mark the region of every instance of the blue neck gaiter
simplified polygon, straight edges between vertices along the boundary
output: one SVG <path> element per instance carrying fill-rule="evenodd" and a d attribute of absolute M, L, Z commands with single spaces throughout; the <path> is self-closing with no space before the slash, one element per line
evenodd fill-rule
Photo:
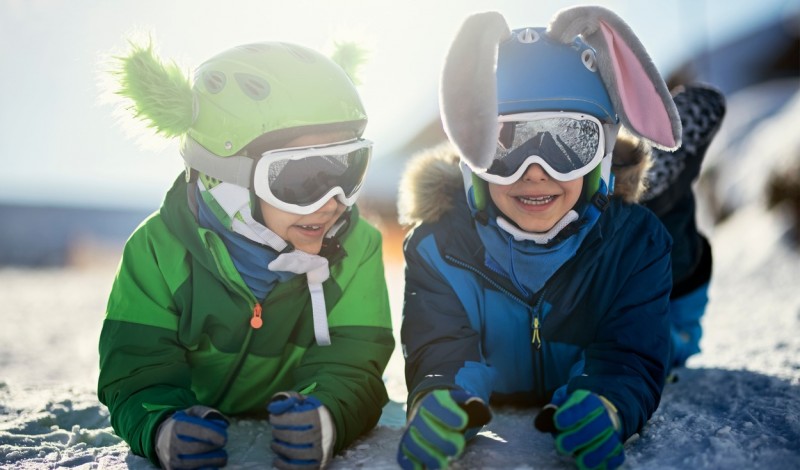
<path fill-rule="evenodd" d="M 489 216 L 487 224 L 476 223 L 477 232 L 483 243 L 486 254 L 485 265 L 494 271 L 509 278 L 515 286 L 525 297 L 530 298 L 541 289 L 552 276 L 563 264 L 574 256 L 581 244 L 602 213 L 590 203 L 585 203 L 578 207 L 579 219 L 574 223 L 581 224 L 577 231 L 562 241 L 549 245 L 541 245 L 529 240 L 517 240 L 509 233 L 497 225 L 497 217 L 502 215 L 490 201 L 486 210 Z M 468 200 L 473 214 L 477 212 L 470 189 Z"/>
<path fill-rule="evenodd" d="M 269 270 L 267 265 L 279 255 L 274 250 L 264 245 L 254 242 L 239 234 L 225 228 L 204 201 L 198 188 L 197 191 L 198 221 L 201 226 L 213 231 L 220 236 L 230 255 L 234 265 L 244 281 L 257 299 L 263 300 L 279 282 L 286 282 L 297 274 L 289 272 L 274 272 Z"/>

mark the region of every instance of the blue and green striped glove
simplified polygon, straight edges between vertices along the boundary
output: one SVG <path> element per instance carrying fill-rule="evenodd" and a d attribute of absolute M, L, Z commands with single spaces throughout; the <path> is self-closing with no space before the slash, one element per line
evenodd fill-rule
<path fill-rule="evenodd" d="M 574 457 L 577 465 L 581 470 L 596 469 L 613 469 L 618 467 L 624 462 L 624 453 L 619 431 L 619 419 L 616 409 L 612 403 L 603 397 L 586 390 L 579 389 L 559 400 L 546 406 L 537 417 L 535 423 L 538 430 L 554 433 L 556 449 L 560 454 Z"/>
<path fill-rule="evenodd" d="M 485 425 L 491 418 L 491 412 L 483 400 L 462 390 L 435 390 L 423 398 L 414 412 L 403 435 L 398 449 L 397 460 L 401 467 L 406 470 L 423 468 L 432 469 L 446 468 L 450 461 L 460 457 L 464 450 L 467 430 Z"/>

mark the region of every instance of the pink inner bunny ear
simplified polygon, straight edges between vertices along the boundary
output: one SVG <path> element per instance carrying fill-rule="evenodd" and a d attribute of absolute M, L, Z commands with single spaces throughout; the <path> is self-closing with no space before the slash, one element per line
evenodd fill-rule
<path fill-rule="evenodd" d="M 634 52 L 612 27 L 600 20 L 600 29 L 607 43 L 609 54 L 616 77 L 618 87 L 617 91 L 629 124 L 637 133 L 659 145 L 669 148 L 674 148 L 679 144 L 673 135 L 670 117 L 659 94 L 641 63 Z"/>

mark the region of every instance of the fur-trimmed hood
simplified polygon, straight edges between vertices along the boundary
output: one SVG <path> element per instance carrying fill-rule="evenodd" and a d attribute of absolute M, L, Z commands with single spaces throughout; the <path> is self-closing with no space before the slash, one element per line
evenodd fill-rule
<path fill-rule="evenodd" d="M 399 223 L 406 225 L 416 225 L 426 222 L 434 222 L 462 200 L 454 200 L 454 197 L 465 197 L 463 189 L 463 177 L 458 164 L 460 157 L 453 144 L 447 142 L 415 154 L 408 164 L 400 182 L 398 202 Z M 613 196 L 632 203 L 638 202 L 645 189 L 645 176 L 651 164 L 651 148 L 647 143 L 622 129 L 618 137 L 613 153 L 612 169 L 615 179 Z"/>

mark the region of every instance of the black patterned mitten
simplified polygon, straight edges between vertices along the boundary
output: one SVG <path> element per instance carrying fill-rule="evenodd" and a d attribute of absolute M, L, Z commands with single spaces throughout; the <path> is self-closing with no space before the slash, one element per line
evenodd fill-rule
<path fill-rule="evenodd" d="M 709 86 L 692 84 L 677 88 L 673 93 L 673 98 L 678 110 L 682 124 L 682 144 L 677 150 L 670 152 L 653 148 L 652 154 L 653 163 L 646 176 L 647 188 L 640 201 L 660 216 L 671 209 L 677 200 L 690 191 L 692 182 L 697 178 L 706 152 L 713 138 L 720 127 L 726 110 L 724 97 L 721 92 Z"/>

